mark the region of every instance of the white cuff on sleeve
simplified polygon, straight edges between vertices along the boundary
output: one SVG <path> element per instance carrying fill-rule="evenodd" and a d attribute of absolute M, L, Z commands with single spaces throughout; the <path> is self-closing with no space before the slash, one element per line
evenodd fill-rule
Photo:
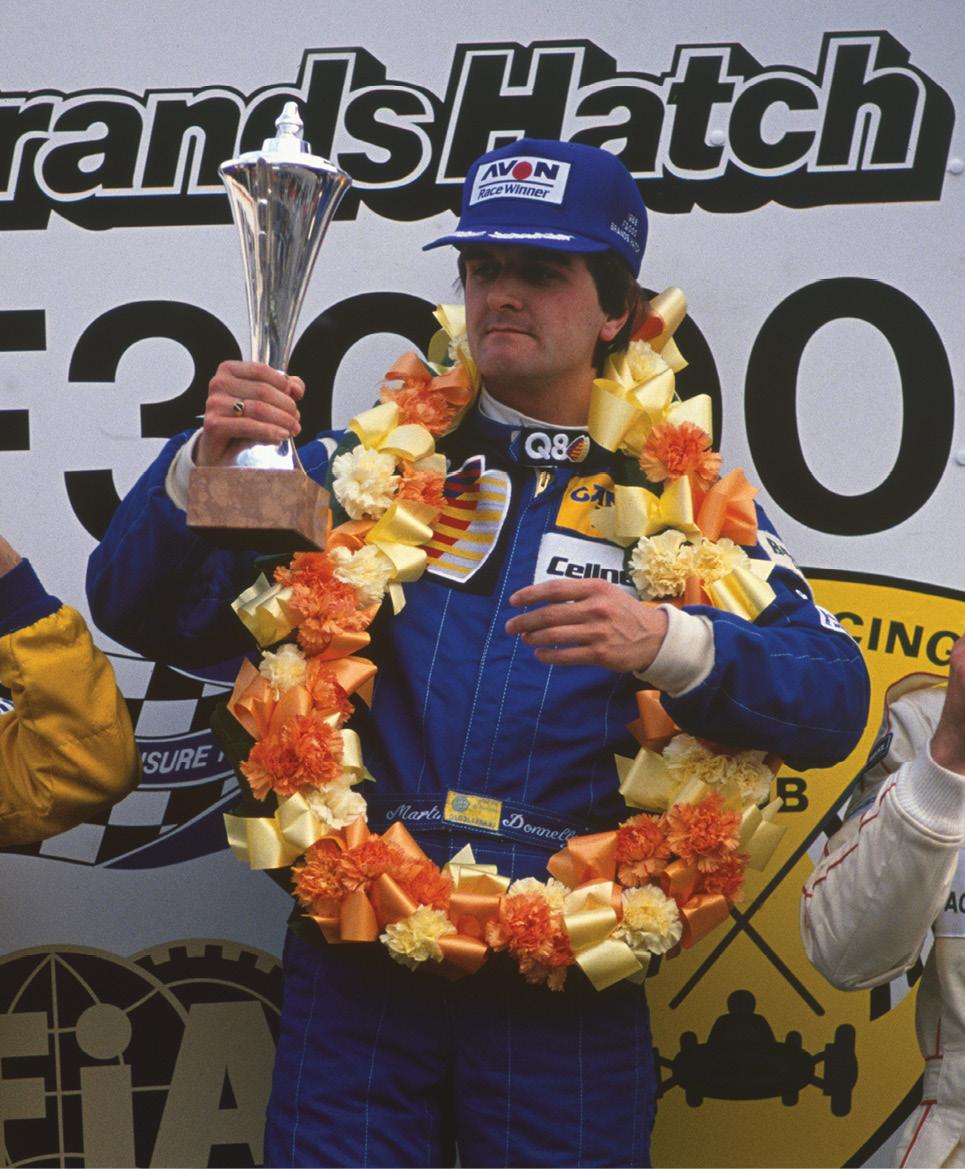
<path fill-rule="evenodd" d="M 661 605 L 661 609 L 668 615 L 668 627 L 664 640 L 653 663 L 644 671 L 635 672 L 637 677 L 672 697 L 678 697 L 700 684 L 708 675 L 714 666 L 715 656 L 712 622 L 705 616 L 688 613 L 671 605 Z"/>
<path fill-rule="evenodd" d="M 183 511 L 187 511 L 188 493 L 191 469 L 194 463 L 194 451 L 202 431 L 198 430 L 178 451 L 169 467 L 165 481 L 166 493 L 176 507 Z"/>
<path fill-rule="evenodd" d="M 895 792 L 897 802 L 906 814 L 917 823 L 940 836 L 961 838 L 965 832 L 965 778 L 940 766 L 931 758 L 930 743 L 899 770 Z"/>

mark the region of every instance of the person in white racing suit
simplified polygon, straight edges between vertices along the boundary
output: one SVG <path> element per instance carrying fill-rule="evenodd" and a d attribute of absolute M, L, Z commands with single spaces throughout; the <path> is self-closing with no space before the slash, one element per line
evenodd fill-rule
<path fill-rule="evenodd" d="M 918 673 L 895 683 L 888 692 L 882 730 L 869 761 L 872 765 L 860 776 L 848 819 L 830 841 L 824 858 L 805 884 L 801 905 L 801 934 L 808 957 L 820 973 L 839 989 L 858 990 L 883 984 L 913 967 L 931 931 L 935 936 L 916 995 L 916 1030 L 925 1067 L 922 1100 L 901 1133 L 896 1164 L 903 1166 L 965 1166 L 965 921 L 956 896 L 965 886 L 965 646 L 964 637 L 953 647 L 948 681 Z"/>

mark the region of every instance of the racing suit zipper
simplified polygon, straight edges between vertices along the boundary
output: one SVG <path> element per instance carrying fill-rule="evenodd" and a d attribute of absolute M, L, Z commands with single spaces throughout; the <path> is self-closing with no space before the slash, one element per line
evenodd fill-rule
<path fill-rule="evenodd" d="M 534 498 L 538 497 L 549 485 L 552 482 L 553 474 L 552 470 L 543 468 L 537 471 L 537 478 L 534 490 Z"/>

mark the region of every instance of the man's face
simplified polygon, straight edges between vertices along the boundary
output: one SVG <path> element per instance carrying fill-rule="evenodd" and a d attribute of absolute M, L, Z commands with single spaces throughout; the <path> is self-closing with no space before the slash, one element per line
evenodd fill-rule
<path fill-rule="evenodd" d="M 598 340 L 612 340 L 625 318 L 608 318 L 600 305 L 596 287 L 582 255 L 542 249 L 488 244 L 464 247 L 466 320 L 469 346 L 488 390 L 497 398 L 517 407 L 521 400 L 551 393 L 564 402 L 575 394 L 586 399 L 595 374 L 593 359 Z"/>

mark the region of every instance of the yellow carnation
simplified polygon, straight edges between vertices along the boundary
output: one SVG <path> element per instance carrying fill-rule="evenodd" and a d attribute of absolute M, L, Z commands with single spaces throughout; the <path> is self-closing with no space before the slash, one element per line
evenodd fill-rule
<path fill-rule="evenodd" d="M 755 803 L 760 804 L 768 801 L 774 774 L 764 761 L 766 753 L 762 751 L 744 750 L 732 754 L 714 753 L 689 735 L 682 733 L 675 736 L 661 754 L 675 784 L 682 784 L 693 777 L 713 788 L 720 788 L 729 783 L 736 783 L 740 791 L 743 807 Z"/>
<path fill-rule="evenodd" d="M 403 921 L 388 924 L 380 939 L 388 948 L 392 958 L 413 970 L 426 961 L 440 962 L 444 955 L 438 943 L 438 938 L 456 933 L 456 927 L 443 911 L 423 905 Z"/>
<path fill-rule="evenodd" d="M 342 830 L 358 818 L 367 820 L 367 805 L 365 799 L 359 794 L 351 790 L 351 786 L 346 781 L 336 781 L 321 788 L 313 788 L 306 790 L 303 794 L 308 807 L 318 821 L 332 831 Z"/>
<path fill-rule="evenodd" d="M 722 538 L 715 542 L 702 538 L 693 551 L 693 564 L 695 575 L 699 576 L 704 585 L 715 583 L 725 577 L 737 567 L 741 566 L 749 559 L 743 549 L 728 538 Z"/>
<path fill-rule="evenodd" d="M 294 643 L 286 643 L 275 652 L 264 653 L 258 670 L 271 684 L 275 698 L 278 699 L 293 686 L 307 684 L 307 667 L 303 652 Z"/>
<path fill-rule="evenodd" d="M 365 608 L 381 602 L 392 575 L 393 565 L 390 559 L 379 549 L 371 545 L 366 545 L 352 553 L 344 547 L 335 547 L 329 554 L 336 565 L 334 576 L 357 591 L 359 608 Z"/>
<path fill-rule="evenodd" d="M 683 927 L 675 901 L 664 894 L 660 888 L 654 885 L 645 885 L 624 890 L 622 896 L 624 915 L 613 936 L 626 942 L 633 951 L 661 954 L 672 948 L 682 937 Z"/>
<path fill-rule="evenodd" d="M 392 501 L 402 477 L 395 474 L 396 466 L 395 456 L 370 449 L 363 445 L 359 445 L 335 458 L 333 462 L 333 488 L 336 498 L 352 519 L 379 519 Z"/>
<path fill-rule="evenodd" d="M 510 886 L 507 892 L 508 896 L 525 895 L 537 895 L 543 898 L 553 912 L 563 912 L 566 897 L 570 894 L 570 889 L 556 878 L 550 877 L 544 882 L 532 877 L 517 879 Z"/>
<path fill-rule="evenodd" d="M 670 529 L 652 537 L 642 537 L 635 546 L 629 560 L 629 570 L 633 583 L 644 600 L 653 600 L 683 594 L 686 578 L 693 573 L 692 546 L 681 532 Z"/>

